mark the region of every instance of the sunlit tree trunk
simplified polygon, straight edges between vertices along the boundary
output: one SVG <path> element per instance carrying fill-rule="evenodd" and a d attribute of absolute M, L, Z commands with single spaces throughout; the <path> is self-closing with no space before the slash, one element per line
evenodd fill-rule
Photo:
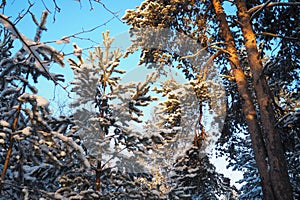
<path fill-rule="evenodd" d="M 237 7 L 240 26 L 243 32 L 244 42 L 251 71 L 253 75 L 253 83 L 256 94 L 260 112 L 262 129 L 263 133 L 265 137 L 267 153 L 268 157 L 268 162 L 270 167 L 270 171 L 271 183 L 274 191 L 275 199 L 280 199 L 284 200 L 293 199 L 292 188 L 290 184 L 284 152 L 283 146 L 281 142 L 280 136 L 276 129 L 275 124 L 276 124 L 274 111 L 272 107 L 272 99 L 269 94 L 270 94 L 268 86 L 264 77 L 262 74 L 263 68 L 259 53 L 257 49 L 257 45 L 255 35 L 251 24 L 250 15 L 248 14 L 246 4 L 244 0 L 234 0 Z"/>
<path fill-rule="evenodd" d="M 258 168 L 262 182 L 263 196 L 264 200 L 272 200 L 274 199 L 272 187 L 270 183 L 270 175 L 268 171 L 268 164 L 266 160 L 267 154 L 263 138 L 260 127 L 258 123 L 256 111 L 254 106 L 248 86 L 247 80 L 241 66 L 237 51 L 235 45 L 234 39 L 231 33 L 226 19 L 226 15 L 223 10 L 223 9 L 219 0 L 213 0 L 213 5 L 219 22 L 220 32 L 221 37 L 225 40 L 226 44 L 226 51 L 230 54 L 229 57 L 231 63 L 231 67 L 234 73 L 234 77 L 236 81 L 239 94 L 241 99 L 243 112 L 247 123 L 252 143 L 255 158 Z"/>

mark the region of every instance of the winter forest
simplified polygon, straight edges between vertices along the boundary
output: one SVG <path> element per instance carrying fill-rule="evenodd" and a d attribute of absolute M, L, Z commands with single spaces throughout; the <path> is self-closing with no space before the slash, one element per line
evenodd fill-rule
<path fill-rule="evenodd" d="M 25 1 L 1 0 L 0 9 L 0 199 L 36 199 L 40 200 L 83 199 L 133 199 L 250 200 L 296 200 L 300 198 L 300 11 L 300 2 L 296 0 L 129 0 L 118 1 L 98 0 L 57 0 Z M 74 16 L 73 21 L 67 21 Z"/>

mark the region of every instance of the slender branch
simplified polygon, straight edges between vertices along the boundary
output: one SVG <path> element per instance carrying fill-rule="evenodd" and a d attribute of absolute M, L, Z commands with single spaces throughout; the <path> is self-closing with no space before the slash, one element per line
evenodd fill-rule
<path fill-rule="evenodd" d="M 203 144 L 204 139 L 205 141 L 206 135 L 205 128 L 201 121 L 202 121 L 203 113 L 203 106 L 202 102 L 200 102 L 199 107 L 199 116 L 197 120 L 197 122 L 194 127 L 194 138 L 193 145 L 199 149 L 200 150 Z M 197 126 L 201 127 L 200 128 L 200 132 L 201 130 L 200 134 L 197 130 Z"/>
<path fill-rule="evenodd" d="M 12 131 L 9 137 L 9 148 L 8 148 L 4 163 L 3 169 L 1 174 L 0 183 L 0 192 L 1 194 L 4 178 L 5 180 L 6 173 L 9 166 L 9 164 L 13 148 L 14 140 L 14 133 L 17 129 L 17 127 L 21 111 L 22 106 L 22 102 L 20 102 L 18 106 L 16 111 L 16 115 L 13 121 L 12 127 L 11 130 Z M 27 89 L 28 82 L 24 82 L 23 87 L 21 94 L 24 94 L 26 91 L 26 87 Z M 30 72 L 29 68 L 28 68 L 26 76 L 26 80 L 28 80 Z"/>
<path fill-rule="evenodd" d="M 4 22 L 8 23 L 8 25 L 9 27 L 4 26 L 7 28 L 12 29 L 13 33 L 15 33 L 17 37 L 26 47 L 37 61 L 41 66 L 44 70 L 45 72 L 54 83 L 57 84 L 57 82 L 48 71 L 45 67 L 40 59 L 36 54 L 31 48 L 31 45 L 27 44 L 27 43 L 24 38 L 24 37 L 18 30 L 15 26 L 8 18 L 9 17 L 3 16 L 5 15 L 0 14 L 0 19 L 4 20 Z"/>
<path fill-rule="evenodd" d="M 260 10 L 263 10 L 260 8 L 264 7 L 262 8 L 267 8 L 277 6 L 300 6 L 300 2 L 274 2 L 270 3 L 266 2 L 268 3 L 267 5 L 263 4 L 256 6 L 252 8 L 247 11 L 250 15 L 251 14 L 258 10 L 262 11 Z M 257 14 L 256 12 L 255 14 Z"/>
<path fill-rule="evenodd" d="M 90 8 L 90 10 L 94 10 L 94 8 L 92 4 L 91 0 L 89 0 Z M 81 3 L 81 2 L 80 1 L 80 3 Z"/>
<path fill-rule="evenodd" d="M 254 13 L 251 17 L 250 20 L 252 20 L 256 15 L 270 4 L 272 0 L 269 0 L 260 7 L 262 8 L 260 8 L 256 11 Z"/>
<path fill-rule="evenodd" d="M 107 25 L 110 22 L 115 18 L 113 17 L 111 18 L 104 23 L 92 28 L 87 30 L 83 30 L 79 32 L 66 36 L 62 37 L 64 38 L 60 40 L 55 40 L 44 42 L 44 44 L 55 43 L 57 43 L 59 41 L 65 40 L 64 41 L 69 38 L 75 38 L 83 40 L 88 40 L 94 43 L 98 44 L 98 43 L 88 38 L 82 38 L 77 36 L 79 35 L 83 35 L 81 34 L 89 33 L 95 31 L 95 30 Z"/>
<path fill-rule="evenodd" d="M 2 0 L 2 2 L 0 6 L 0 8 L 4 8 L 6 4 L 6 0 Z"/>
<path fill-rule="evenodd" d="M 231 56 L 234 55 L 232 53 L 225 49 L 217 46 L 212 45 L 214 46 L 211 46 L 211 47 L 216 49 Z"/>
<path fill-rule="evenodd" d="M 55 6 L 55 10 L 59 12 L 61 11 L 61 9 L 56 2 L 56 0 L 53 0 L 53 2 Z"/>
<path fill-rule="evenodd" d="M 14 135 L 15 134 L 11 133 L 9 139 L 9 145 L 5 159 L 2 172 L 1 174 L 0 185 L 0 192 L 1 194 L 4 178 L 5 180 L 6 173 L 9 166 L 9 162 L 11 157 L 13 147 L 14 139 Z M 12 132 L 14 132 L 16 130 L 19 117 L 21 109 L 22 103 L 20 103 L 17 109 L 16 117 L 14 118 L 13 123 Z"/>
<path fill-rule="evenodd" d="M 266 32 L 262 32 L 260 33 L 255 34 L 258 35 L 263 35 L 268 36 L 281 38 L 285 39 L 292 40 L 300 41 L 300 38 L 289 37 L 287 36 L 282 36 L 277 34 Z"/>
<path fill-rule="evenodd" d="M 206 80 L 208 72 L 208 68 L 209 66 L 214 60 L 215 59 L 223 53 L 222 51 L 219 51 L 217 52 L 210 57 L 202 69 L 201 68 L 200 75 L 201 75 L 203 80 Z"/>
<path fill-rule="evenodd" d="M 117 12 L 114 12 L 107 8 L 106 5 L 99 0 L 94 0 L 94 2 L 99 3 L 103 8 L 114 16 L 114 18 L 115 18 L 121 22 L 122 23 L 124 23 L 119 17 L 117 14 Z M 88 1 L 91 2 L 91 0 Z"/>
<path fill-rule="evenodd" d="M 44 7 L 50 14 L 51 12 L 48 8 L 44 1 L 45 0 L 41 0 Z"/>
<path fill-rule="evenodd" d="M 91 47 L 82 48 L 82 51 L 84 51 L 96 48 L 97 47 L 99 46 L 89 46 Z M 74 54 L 73 50 L 72 52 L 69 52 L 63 54 L 66 56 L 74 55 Z M 85 55 L 84 52 L 83 54 Z M 100 48 L 101 48 L 101 47 L 100 46 Z"/>
<path fill-rule="evenodd" d="M 214 43 L 202 48 L 203 49 L 198 50 L 195 54 L 184 56 L 179 59 L 180 60 L 191 58 L 193 58 L 197 56 L 203 51 L 204 51 L 209 48 L 214 48 L 219 50 L 223 50 L 221 51 L 228 53 L 230 52 L 226 52 L 226 50 L 216 46 L 214 45 L 221 44 L 226 44 L 223 42 L 218 42 Z"/>
<path fill-rule="evenodd" d="M 19 14 L 18 18 L 14 21 L 14 25 L 15 25 L 27 15 L 30 11 L 30 10 L 34 5 L 35 4 L 28 1 L 29 5 L 29 6 L 25 12 L 24 14 L 19 13 Z"/>
<path fill-rule="evenodd" d="M 61 8 L 57 5 L 56 0 L 53 0 L 54 5 L 55 5 L 53 18 L 53 22 L 57 21 L 56 20 L 56 12 L 60 12 L 61 10 Z"/>
<path fill-rule="evenodd" d="M 96 171 L 96 177 L 95 190 L 98 191 L 100 190 L 101 180 L 101 175 L 102 169 L 101 162 L 99 159 L 97 162 L 97 167 L 95 171 Z"/>
<path fill-rule="evenodd" d="M 22 43 L 28 50 L 30 54 L 34 57 L 37 62 L 42 68 L 44 71 L 44 72 L 48 77 L 50 79 L 54 82 L 55 85 L 58 85 L 63 89 L 69 94 L 69 93 L 64 86 L 59 83 L 58 82 L 49 72 L 37 54 L 31 47 L 35 45 L 28 44 L 25 36 L 19 32 L 15 25 L 8 19 L 8 17 L 2 14 L 0 14 L 0 23 L 4 23 L 2 24 L 13 33 Z"/>

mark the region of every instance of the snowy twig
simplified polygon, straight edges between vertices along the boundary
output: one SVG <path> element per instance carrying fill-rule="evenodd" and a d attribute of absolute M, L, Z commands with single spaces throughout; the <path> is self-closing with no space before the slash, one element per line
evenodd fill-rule
<path fill-rule="evenodd" d="M 41 193 L 47 196 L 51 199 L 52 199 L 56 198 L 54 197 L 54 193 L 38 189 L 30 187 L 30 186 L 22 186 L 14 184 L 8 181 L 4 181 L 2 182 L 6 185 L 8 185 L 12 187 L 17 188 L 22 191 L 25 187 L 26 187 L 27 192 L 29 190 L 33 192 L 41 194 Z M 61 199 L 63 199 L 62 196 L 55 196 L 57 197 L 61 197 Z"/>
<path fill-rule="evenodd" d="M 38 44 L 30 40 L 20 33 L 16 27 L 8 18 L 8 17 L 2 14 L 0 14 L 0 24 L 1 22 L 6 29 L 7 29 L 15 36 L 21 41 L 24 46 L 26 50 L 28 50 L 30 54 L 34 57 L 38 64 L 43 70 L 46 75 L 56 84 L 54 85 L 59 85 L 61 88 L 69 93 L 64 86 L 59 83 L 58 82 L 49 72 L 44 65 L 40 59 L 37 52 L 34 48 L 36 48 L 37 45 L 38 47 L 41 43 Z M 53 47 L 49 47 L 50 50 Z"/>
<path fill-rule="evenodd" d="M 81 159 L 86 167 L 86 168 L 90 169 L 91 168 L 90 164 L 88 160 L 84 155 L 84 149 L 79 145 L 71 138 L 64 135 L 60 133 L 54 131 L 50 133 L 52 134 L 56 137 L 60 139 L 64 142 L 68 144 L 72 147 L 78 152 L 79 152 L 78 155 L 80 159 L 81 157 Z M 40 131 L 41 133 L 43 132 L 41 131 Z"/>
<path fill-rule="evenodd" d="M 57 82 L 48 71 L 45 67 L 42 62 L 38 56 L 36 52 L 33 51 L 32 46 L 27 43 L 28 39 L 22 34 L 20 33 L 13 23 L 9 20 L 7 16 L 0 14 L 0 21 L 4 26 L 6 28 L 20 40 L 27 49 L 37 61 L 41 67 L 42 67 L 45 72 L 54 83 L 57 84 Z"/>
<path fill-rule="evenodd" d="M 82 48 L 82 51 L 84 51 L 96 48 L 96 46 L 90 46 L 91 47 Z M 75 53 L 73 51 L 71 52 L 64 53 L 65 56 L 73 55 Z M 104 47 L 99 47 L 101 48 L 102 48 Z M 98 47 L 100 46 L 97 46 Z M 117 47 L 116 46 L 116 48 L 117 48 Z"/>

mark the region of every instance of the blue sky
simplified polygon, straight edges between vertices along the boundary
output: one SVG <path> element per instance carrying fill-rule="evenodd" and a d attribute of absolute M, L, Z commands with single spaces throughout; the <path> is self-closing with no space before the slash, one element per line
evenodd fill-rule
<path fill-rule="evenodd" d="M 52 0 L 44 0 L 45 6 L 41 0 L 31 0 L 30 2 L 35 4 L 31 7 L 30 11 L 36 15 L 37 20 L 40 20 L 41 12 L 47 9 L 51 12 L 48 17 L 46 26 L 48 30 L 43 32 L 41 40 L 43 42 L 51 41 L 61 39 L 62 37 L 71 35 L 82 31 L 91 29 L 100 26 L 100 27 L 91 32 L 79 35 L 77 36 L 85 39 L 79 39 L 71 38 L 71 42 L 67 45 L 63 44 L 58 45 L 54 43 L 50 43 L 49 45 L 53 46 L 58 50 L 60 50 L 70 57 L 73 50 L 72 43 L 74 42 L 78 44 L 81 48 L 85 48 L 102 45 L 102 33 L 109 29 L 111 37 L 117 37 L 130 29 L 126 24 L 121 22 L 119 19 L 121 19 L 127 9 L 133 9 L 140 4 L 143 0 L 104 0 L 100 3 L 92 2 L 93 7 L 92 11 L 88 0 L 82 0 L 81 4 L 77 1 L 73 0 L 56 1 L 61 10 L 61 11 L 55 13 L 55 22 L 54 17 L 55 6 Z M 3 13 L 10 18 L 10 20 L 14 22 L 17 17 L 28 9 L 29 5 L 28 1 L 12 0 L 14 1 L 8 1 Z M 36 32 L 36 26 L 33 21 L 31 16 L 28 12 L 23 19 L 19 21 L 16 26 L 21 33 L 32 40 Z M 47 80 L 41 79 L 39 81 L 39 91 L 40 95 L 48 97 L 51 100 L 54 96 L 54 84 L 49 84 Z M 62 85 L 66 85 L 72 78 L 72 72 L 67 64 L 67 66 L 63 68 L 56 65 L 50 65 L 50 71 L 57 73 L 61 73 L 65 75 L 67 81 Z M 105 4 L 106 9 L 105 9 L 101 3 Z M 87 55 L 86 50 L 83 54 Z M 109 12 L 115 12 L 115 15 Z M 56 90 L 60 90 L 57 86 Z M 115 16 L 118 16 L 118 20 Z M 15 43 L 16 46 L 19 43 Z"/>
<path fill-rule="evenodd" d="M 56 19 L 53 23 L 54 7 L 52 0 L 44 0 L 48 9 L 51 11 L 47 25 L 48 31 L 44 33 L 44 39 L 52 40 L 81 31 L 83 29 L 89 29 L 107 22 L 107 20 L 113 17 L 113 15 L 103 8 L 101 4 L 95 2 L 93 3 L 94 9 L 90 11 L 90 6 L 87 0 L 83 0 L 81 4 L 77 1 L 73 0 L 56 1 L 58 5 L 61 9 L 60 13 L 56 12 Z M 107 1 L 102 1 L 108 9 L 114 12 L 121 18 L 127 9 L 133 9 L 140 4 L 143 0 L 105 0 Z M 93 32 L 91 36 L 94 40 L 97 40 L 96 36 L 107 29 L 111 30 L 112 34 L 116 34 L 125 31 L 129 28 L 117 19 L 114 19 L 101 28 Z M 29 5 L 27 1 L 18 1 L 8 1 L 4 11 L 5 15 L 10 16 L 14 19 L 23 9 L 27 9 Z M 28 36 L 34 34 L 32 28 L 35 29 L 30 15 L 26 15 L 17 25 L 17 27 Z M 39 17 L 42 11 L 45 10 L 45 6 L 41 3 L 42 1 L 38 0 L 31 2 L 35 4 L 30 10 Z"/>
<path fill-rule="evenodd" d="M 72 0 L 57 1 L 58 6 L 61 8 L 61 12 L 56 12 L 55 17 L 55 23 L 53 19 L 55 7 L 52 0 L 44 0 L 47 7 L 51 12 L 48 17 L 46 26 L 49 30 L 43 32 L 41 41 L 43 42 L 56 40 L 60 39 L 64 36 L 68 36 L 82 31 L 91 29 L 98 26 L 101 26 L 92 32 L 79 35 L 79 37 L 86 38 L 93 40 L 93 42 L 86 40 L 76 39 L 72 38 L 70 45 L 56 45 L 55 43 L 51 44 L 53 46 L 67 54 L 72 52 L 72 42 L 76 42 L 80 46 L 85 48 L 102 44 L 102 32 L 110 29 L 111 36 L 115 36 L 128 30 L 130 28 L 119 20 L 125 14 L 126 9 L 133 9 L 140 4 L 142 0 L 110 0 L 101 1 L 110 11 L 115 12 L 119 19 L 115 18 L 113 14 L 108 11 L 99 3 L 93 1 L 93 10 L 89 9 L 91 8 L 88 0 L 82 0 L 81 4 L 78 1 Z M 4 15 L 11 17 L 10 20 L 14 21 L 18 15 L 28 9 L 29 5 L 27 1 L 8 1 L 4 11 Z M 36 27 L 29 13 L 22 20 L 17 23 L 16 27 L 29 38 L 34 38 Z M 29 10 L 35 14 L 37 19 L 39 20 L 42 12 L 46 9 L 41 0 L 31 1 L 35 5 Z M 108 20 L 112 21 L 107 22 Z"/>

